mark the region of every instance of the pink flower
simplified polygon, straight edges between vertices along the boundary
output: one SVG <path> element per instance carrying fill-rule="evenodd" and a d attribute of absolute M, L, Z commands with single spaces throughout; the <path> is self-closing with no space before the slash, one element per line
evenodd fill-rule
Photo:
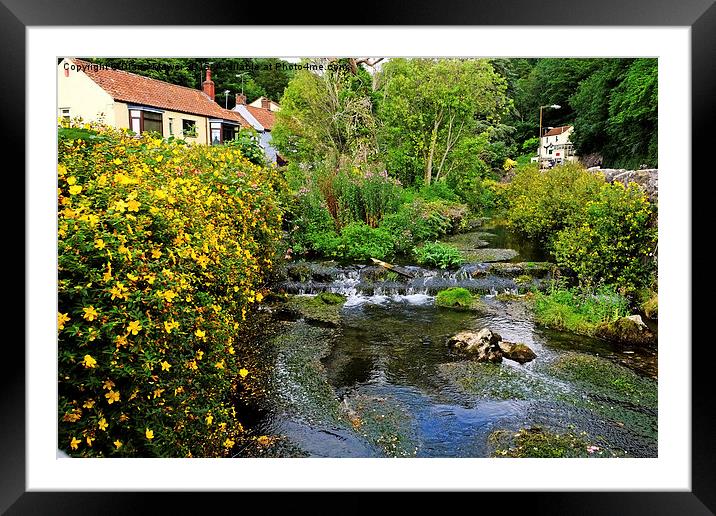
<path fill-rule="evenodd" d="M 587 447 L 587 451 L 589 454 L 593 454 L 595 452 L 600 450 L 600 447 L 592 445 L 591 445 Z"/>

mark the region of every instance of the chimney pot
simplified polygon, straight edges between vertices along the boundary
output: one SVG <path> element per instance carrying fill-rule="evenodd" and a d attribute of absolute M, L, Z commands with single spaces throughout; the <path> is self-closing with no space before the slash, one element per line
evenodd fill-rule
<path fill-rule="evenodd" d="M 245 105 L 246 103 L 246 97 L 245 95 L 241 93 L 237 93 L 236 96 L 236 105 Z"/>
<path fill-rule="evenodd" d="M 261 107 L 264 109 L 270 110 L 270 103 L 271 103 L 270 99 L 266 98 L 267 97 L 262 97 L 261 100 Z"/>
<path fill-rule="evenodd" d="M 215 87 L 214 83 L 211 79 L 211 71 L 209 67 L 207 67 L 206 74 L 206 80 L 202 84 L 202 89 L 205 94 L 213 101 L 215 100 Z"/>

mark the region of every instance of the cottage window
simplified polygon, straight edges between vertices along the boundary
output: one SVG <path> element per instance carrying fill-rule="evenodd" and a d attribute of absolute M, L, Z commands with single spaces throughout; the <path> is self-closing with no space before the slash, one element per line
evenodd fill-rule
<path fill-rule="evenodd" d="M 143 109 L 130 109 L 129 115 L 130 117 L 130 128 L 137 136 L 145 132 L 150 131 L 157 132 L 161 135 L 163 135 L 162 113 Z"/>
<path fill-rule="evenodd" d="M 174 125 L 174 120 L 173 118 L 169 118 L 168 120 L 169 134 L 171 136 L 175 135 L 174 134 L 173 123 Z"/>
<path fill-rule="evenodd" d="M 143 111 L 143 132 L 158 132 L 160 135 L 163 134 L 162 127 L 162 114 L 149 111 Z"/>
<path fill-rule="evenodd" d="M 68 108 L 63 108 L 59 111 L 61 111 L 61 117 L 64 122 L 70 122 L 71 117 L 70 116 L 70 109 Z"/>
<path fill-rule="evenodd" d="M 185 137 L 197 137 L 196 121 L 192 120 L 182 119 L 182 132 Z"/>
<path fill-rule="evenodd" d="M 237 133 L 238 127 L 226 124 L 222 124 L 222 141 L 225 142 L 230 141 L 235 139 Z"/>

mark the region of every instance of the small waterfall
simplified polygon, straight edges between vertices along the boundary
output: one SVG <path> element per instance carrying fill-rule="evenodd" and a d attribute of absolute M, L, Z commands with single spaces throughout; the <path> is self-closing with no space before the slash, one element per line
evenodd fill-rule
<path fill-rule="evenodd" d="M 451 271 L 428 269 L 416 266 L 403 267 L 415 276 L 412 277 L 392 273 L 378 266 L 338 266 L 334 264 L 327 265 L 309 262 L 300 262 L 292 265 L 284 281 L 278 285 L 278 289 L 290 294 L 314 295 L 323 292 L 329 292 L 343 295 L 350 299 L 359 298 L 356 302 L 361 303 L 368 299 L 377 303 L 384 303 L 389 300 L 397 302 L 428 302 L 441 290 L 452 287 L 464 288 L 477 295 L 495 296 L 501 293 L 518 294 L 518 286 L 514 280 L 515 276 L 525 271 L 524 266 L 517 264 L 510 268 L 502 267 L 496 268 L 495 264 L 485 263 L 471 263 L 463 265 L 458 269 Z M 534 285 L 538 285 L 539 280 L 535 280 Z"/>

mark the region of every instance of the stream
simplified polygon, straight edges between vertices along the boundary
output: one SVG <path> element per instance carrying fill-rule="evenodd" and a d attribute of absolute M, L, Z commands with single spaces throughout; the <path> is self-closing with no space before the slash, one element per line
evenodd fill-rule
<path fill-rule="evenodd" d="M 490 457 L 500 446 L 499 438 L 526 429 L 577 436 L 575 449 L 590 444 L 593 456 L 657 457 L 656 349 L 628 348 L 602 340 L 551 330 L 536 324 L 526 303 L 518 295 L 549 280 L 548 256 L 536 246 L 490 221 L 478 230 L 446 238 L 467 255 L 482 258 L 449 272 L 405 265 L 414 277 L 399 276 L 373 265 L 342 265 L 331 262 L 297 262 L 290 265 L 278 288 L 292 295 L 286 308 L 272 308 L 277 329 L 269 344 L 275 349 L 275 376 L 270 390 L 272 402 L 255 426 L 256 433 L 281 436 L 268 455 L 287 457 Z M 538 357 L 525 365 L 506 359 L 499 364 L 475 363 L 449 349 L 445 341 L 460 331 L 476 331 L 488 327 L 508 341 L 525 343 Z M 441 288 L 461 286 L 482 297 L 484 308 L 476 311 L 436 307 L 434 296 Z M 316 296 L 322 292 L 340 293 L 347 299 L 344 304 L 322 305 Z"/>

